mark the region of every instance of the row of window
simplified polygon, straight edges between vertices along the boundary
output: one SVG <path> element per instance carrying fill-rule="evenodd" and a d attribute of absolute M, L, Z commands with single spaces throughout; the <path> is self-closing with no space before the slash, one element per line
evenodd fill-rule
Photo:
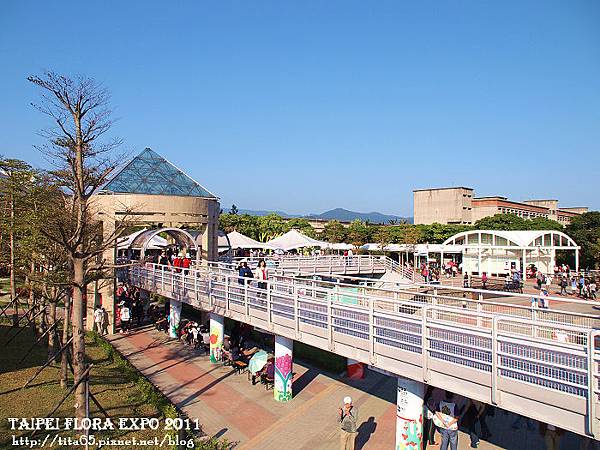
<path fill-rule="evenodd" d="M 519 209 L 502 207 L 498 207 L 498 211 L 499 211 L 504 214 L 508 213 L 513 214 L 514 214 L 520 217 L 527 218 L 541 217 L 548 218 L 548 214 L 529 211 Z"/>

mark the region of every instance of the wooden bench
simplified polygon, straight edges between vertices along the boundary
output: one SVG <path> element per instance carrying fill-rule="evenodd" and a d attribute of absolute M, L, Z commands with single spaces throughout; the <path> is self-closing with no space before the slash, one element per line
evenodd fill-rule
<path fill-rule="evenodd" d="M 248 367 L 248 363 L 241 361 L 238 360 L 233 362 L 233 367 L 237 372 L 239 374 L 243 373 L 247 368 Z"/>

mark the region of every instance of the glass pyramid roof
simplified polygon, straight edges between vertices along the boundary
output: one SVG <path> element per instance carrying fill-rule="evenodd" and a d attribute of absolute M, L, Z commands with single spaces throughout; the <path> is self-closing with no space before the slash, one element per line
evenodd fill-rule
<path fill-rule="evenodd" d="M 116 173 L 101 190 L 118 193 L 152 194 L 157 195 L 190 196 L 198 197 L 217 198 L 215 196 L 186 174 L 150 148 L 146 148 Z"/>

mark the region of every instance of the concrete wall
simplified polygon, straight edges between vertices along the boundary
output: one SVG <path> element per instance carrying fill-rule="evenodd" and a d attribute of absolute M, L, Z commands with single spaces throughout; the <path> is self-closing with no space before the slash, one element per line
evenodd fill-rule
<path fill-rule="evenodd" d="M 218 200 L 199 197 L 174 196 L 139 194 L 103 194 L 92 197 L 91 204 L 92 215 L 102 222 L 103 233 L 105 241 L 111 238 L 119 224 L 124 222 L 129 226 L 170 227 L 193 228 L 201 230 L 201 234 L 197 237 L 197 244 L 201 249 L 202 262 L 209 260 L 216 260 L 218 253 L 217 235 L 220 206 Z M 88 288 L 87 317 L 87 322 L 89 330 L 93 325 L 93 311 L 96 303 L 102 302 L 109 314 L 109 330 L 114 330 L 114 322 L 116 279 L 108 279 Z M 102 256 L 106 264 L 114 264 L 116 259 L 116 241 L 114 246 L 106 250 Z"/>
<path fill-rule="evenodd" d="M 469 188 L 459 187 L 455 188 L 429 189 L 413 191 L 414 209 L 414 224 L 429 224 L 436 223 L 446 224 L 451 223 L 470 224 L 473 222 L 472 213 L 472 202 L 473 190 Z"/>

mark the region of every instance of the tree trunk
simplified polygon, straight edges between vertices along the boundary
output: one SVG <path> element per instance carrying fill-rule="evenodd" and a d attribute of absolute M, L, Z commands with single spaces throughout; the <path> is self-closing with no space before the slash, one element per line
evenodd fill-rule
<path fill-rule="evenodd" d="M 10 300 L 13 301 L 16 297 L 15 272 L 15 261 L 14 238 L 14 197 L 11 193 L 10 204 L 10 228 L 9 232 L 10 242 L 10 272 L 9 276 L 10 290 Z M 18 326 L 18 300 L 13 305 L 13 326 Z"/>
<path fill-rule="evenodd" d="M 72 321 L 73 345 L 73 356 L 74 378 L 77 382 L 85 371 L 85 331 L 83 322 L 84 312 L 83 298 L 85 290 L 84 277 L 84 262 L 83 258 L 73 257 L 74 278 L 73 301 L 73 317 Z M 75 392 L 75 416 L 81 419 L 85 417 L 85 383 L 80 383 Z"/>
<path fill-rule="evenodd" d="M 70 320 L 71 298 L 71 293 L 67 292 L 64 303 L 63 330 L 63 336 L 62 341 L 64 345 L 69 339 Z M 60 384 L 63 389 L 66 389 L 68 382 L 68 364 L 67 353 L 70 349 L 66 349 L 62 354 L 61 365 L 61 373 Z"/>
<path fill-rule="evenodd" d="M 56 330 L 53 331 L 48 334 L 48 359 L 49 359 L 55 356 L 57 350 L 56 347 L 57 342 L 56 341 Z M 56 322 L 56 302 L 52 301 L 50 305 L 48 317 L 48 322 L 47 326 L 52 327 Z M 45 314 L 42 315 L 45 316 Z"/>
<path fill-rule="evenodd" d="M 32 281 L 35 276 L 34 271 L 35 273 L 35 263 L 32 258 L 30 265 L 30 274 L 28 278 L 28 284 L 29 290 L 28 303 L 29 309 L 33 308 L 35 304 L 35 296 L 33 286 L 33 281 Z M 32 320 L 30 324 L 31 329 L 34 335 L 37 336 L 36 320 Z M 38 311 L 32 311 L 32 317 Z M 37 305 L 40 307 L 42 306 Z"/>

